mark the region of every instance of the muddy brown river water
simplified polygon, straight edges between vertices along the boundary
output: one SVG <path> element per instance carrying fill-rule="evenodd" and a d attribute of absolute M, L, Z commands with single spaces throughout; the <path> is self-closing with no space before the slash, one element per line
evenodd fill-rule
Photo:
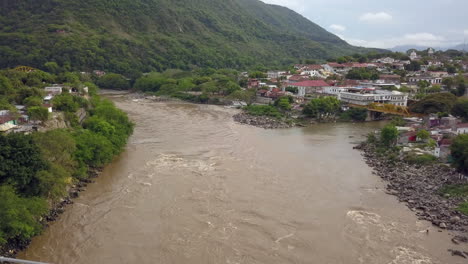
<path fill-rule="evenodd" d="M 276 130 L 266 130 L 234 123 L 231 117 L 235 110 L 215 106 L 195 105 L 175 102 L 161 103 L 114 98 L 118 106 L 127 112 L 136 124 L 135 133 L 130 139 L 126 150 L 66 211 L 44 234 L 34 239 L 29 249 L 21 254 L 21 258 L 60 264 L 96 263 L 100 264 L 133 263 L 191 264 L 284 263 L 351 264 L 357 263 L 394 264 L 466 263 L 465 259 L 450 256 L 446 249 L 453 248 L 448 232 L 439 232 L 427 222 L 421 221 L 403 204 L 384 192 L 384 184 L 365 163 L 359 152 L 352 149 L 353 143 L 362 139 L 364 135 L 382 125 L 377 123 L 355 124 L 324 124 L 311 127 Z"/>

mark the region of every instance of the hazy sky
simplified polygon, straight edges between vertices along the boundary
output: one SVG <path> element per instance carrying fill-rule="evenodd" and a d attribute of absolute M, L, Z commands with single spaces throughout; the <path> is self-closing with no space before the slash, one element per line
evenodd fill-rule
<path fill-rule="evenodd" d="M 312 21 L 354 45 L 369 47 L 390 48 L 399 45 L 419 45 L 437 47 L 453 46 L 464 42 L 465 37 L 468 43 L 468 0 L 261 0 L 267 3 L 276 4 L 288 7 L 296 11 Z"/>

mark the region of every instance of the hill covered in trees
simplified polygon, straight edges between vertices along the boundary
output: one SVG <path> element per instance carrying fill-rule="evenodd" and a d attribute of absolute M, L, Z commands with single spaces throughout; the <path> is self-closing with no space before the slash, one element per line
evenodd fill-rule
<path fill-rule="evenodd" d="M 323 59 L 356 53 L 370 52 L 369 49 L 354 47 L 293 11 L 283 7 L 266 4 L 257 0 L 84 0 L 80 1 L 64 0 L 4 0 L 0 4 L 0 68 L 13 67 L 25 65 L 43 69 L 46 62 L 55 62 L 66 70 L 75 70 L 88 71 L 97 69 L 121 73 L 131 76 L 136 72 L 160 71 L 169 68 L 188 69 L 198 67 L 231 68 L 246 68 L 262 65 L 268 66 L 285 65 L 297 62 L 301 59 Z"/>

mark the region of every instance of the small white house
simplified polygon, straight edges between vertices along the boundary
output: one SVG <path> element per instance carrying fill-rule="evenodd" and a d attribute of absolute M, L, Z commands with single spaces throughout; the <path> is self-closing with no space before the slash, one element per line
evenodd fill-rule
<path fill-rule="evenodd" d="M 457 130 L 456 132 L 458 135 L 463 134 L 468 134 L 468 123 L 461 123 L 463 124 L 458 124 L 457 126 Z"/>

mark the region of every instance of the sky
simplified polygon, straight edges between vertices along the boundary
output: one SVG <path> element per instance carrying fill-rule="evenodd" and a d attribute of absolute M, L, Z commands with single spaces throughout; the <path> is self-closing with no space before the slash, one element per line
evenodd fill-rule
<path fill-rule="evenodd" d="M 337 35 L 352 45 L 367 47 L 384 48 L 391 48 L 401 45 L 414 45 L 438 48 L 450 47 L 463 43 L 465 38 L 468 44 L 468 0 L 261 0 L 266 3 L 285 6 L 297 12 L 327 30 Z"/>

